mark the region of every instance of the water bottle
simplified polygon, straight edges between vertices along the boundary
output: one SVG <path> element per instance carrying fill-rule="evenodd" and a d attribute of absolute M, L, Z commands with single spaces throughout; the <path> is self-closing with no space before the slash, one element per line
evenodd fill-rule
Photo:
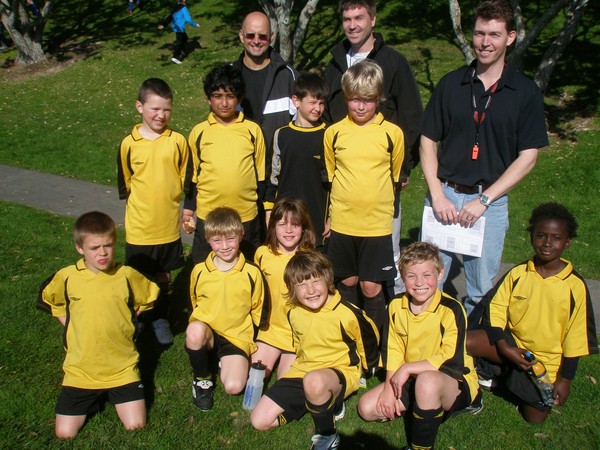
<path fill-rule="evenodd" d="M 541 396 L 543 403 L 547 406 L 552 406 L 555 404 L 553 396 L 553 385 L 542 362 L 538 361 L 531 352 L 527 351 L 524 355 L 525 359 L 530 362 L 534 362 L 529 371 L 529 373 L 537 388 Z"/>
<path fill-rule="evenodd" d="M 261 397 L 263 389 L 266 365 L 265 367 L 260 360 L 258 362 L 251 365 L 250 371 L 245 390 L 243 402 L 243 408 L 249 411 L 253 410 Z"/>

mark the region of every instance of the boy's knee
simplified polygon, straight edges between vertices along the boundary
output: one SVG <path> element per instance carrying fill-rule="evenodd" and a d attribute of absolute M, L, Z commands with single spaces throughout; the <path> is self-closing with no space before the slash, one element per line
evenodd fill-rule
<path fill-rule="evenodd" d="M 420 373 L 417 377 L 415 384 L 415 395 L 418 400 L 421 397 L 427 397 L 433 395 L 439 395 L 442 387 L 442 381 L 439 372 L 431 370 Z"/>
<path fill-rule="evenodd" d="M 225 392 L 230 395 L 236 395 L 241 393 L 245 388 L 245 380 L 237 379 L 230 379 L 226 380 L 223 380 L 223 387 Z"/>
<path fill-rule="evenodd" d="M 141 418 L 129 420 L 129 421 L 125 423 L 124 421 L 123 425 L 127 431 L 131 431 L 145 428 L 146 424 L 146 422 L 145 418 L 141 417 Z"/>
<path fill-rule="evenodd" d="M 322 377 L 319 372 L 312 371 L 306 374 L 303 379 L 303 386 L 305 393 L 306 397 L 313 397 L 322 394 L 325 389 L 324 382 Z"/>
<path fill-rule="evenodd" d="M 55 429 L 55 434 L 57 438 L 62 439 L 72 439 L 76 437 L 78 433 L 79 430 L 74 429 L 71 427 L 69 427 L 57 425 Z"/>
<path fill-rule="evenodd" d="M 189 324 L 186 330 L 186 344 L 188 348 L 193 349 L 198 349 L 206 345 L 206 326 L 203 322 L 196 321 Z"/>
<path fill-rule="evenodd" d="M 265 431 L 270 430 L 272 427 L 273 429 L 272 422 L 262 415 L 255 413 L 256 409 L 250 414 L 250 422 L 253 428 L 259 431 Z"/>

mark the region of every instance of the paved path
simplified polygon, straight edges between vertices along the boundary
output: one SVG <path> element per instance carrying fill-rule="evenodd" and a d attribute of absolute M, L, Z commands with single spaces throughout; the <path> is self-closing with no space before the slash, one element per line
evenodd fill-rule
<path fill-rule="evenodd" d="M 0 165 L 0 200 L 10 201 L 22 204 L 61 215 L 76 217 L 87 211 L 96 210 L 102 211 L 110 215 L 118 225 L 123 226 L 124 218 L 125 202 L 119 200 L 116 187 L 108 186 L 50 174 L 42 173 L 8 166 Z M 465 293 L 464 271 L 460 270 L 453 270 L 448 278 L 452 285 L 446 284 L 448 293 L 459 298 L 464 297 Z M 586 279 L 594 305 L 596 328 L 600 332 L 600 280 Z M 182 236 L 184 243 L 192 244 L 192 236 L 183 232 Z M 501 263 L 500 276 L 510 268 L 511 264 Z"/>

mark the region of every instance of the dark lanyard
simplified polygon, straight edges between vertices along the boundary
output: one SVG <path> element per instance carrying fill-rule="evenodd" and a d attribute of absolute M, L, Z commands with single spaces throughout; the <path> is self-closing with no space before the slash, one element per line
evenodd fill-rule
<path fill-rule="evenodd" d="M 477 160 L 479 153 L 479 130 L 480 126 L 485 119 L 486 115 L 486 111 L 491 103 L 492 97 L 498 86 L 500 80 L 498 80 L 492 85 L 490 89 L 490 93 L 482 111 L 480 115 L 477 109 L 477 103 L 473 87 L 473 80 L 476 71 L 474 67 L 473 69 L 471 79 L 470 81 L 472 97 L 472 103 L 473 115 L 476 127 L 476 131 L 475 142 L 472 148 L 472 160 Z"/>

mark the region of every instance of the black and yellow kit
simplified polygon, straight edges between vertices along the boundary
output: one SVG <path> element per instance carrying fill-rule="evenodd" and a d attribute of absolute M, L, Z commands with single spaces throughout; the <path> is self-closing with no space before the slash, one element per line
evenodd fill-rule
<path fill-rule="evenodd" d="M 166 244 L 180 239 L 180 224 L 179 217 L 181 193 L 190 189 L 192 174 L 192 161 L 187 141 L 184 136 L 169 129 L 165 130 L 160 137 L 152 141 L 142 137 L 137 129 L 142 125 L 137 125 L 121 143 L 117 160 L 119 198 L 127 199 L 125 221 L 126 239 L 127 243 L 137 245 L 149 245 Z"/>
<path fill-rule="evenodd" d="M 107 271 L 96 274 L 87 269 L 83 258 L 75 264 L 59 270 L 43 285 L 40 294 L 40 300 L 50 306 L 52 315 L 56 317 L 66 317 L 64 340 L 66 356 L 63 366 L 65 376 L 62 385 L 85 389 L 106 389 L 125 385 L 140 380 L 138 365 L 139 356 L 133 340 L 136 329 L 134 321 L 137 311 L 144 311 L 151 308 L 159 293 L 159 287 L 131 267 L 115 264 Z"/>
<path fill-rule="evenodd" d="M 396 371 L 405 363 L 427 360 L 433 367 L 458 381 L 467 384 L 471 399 L 475 399 L 478 392 L 478 378 L 474 368 L 473 358 L 466 353 L 466 314 L 461 304 L 456 300 L 437 290 L 431 302 L 424 311 L 417 315 L 412 313 L 409 306 L 409 298 L 405 295 L 390 302 L 388 309 L 390 321 L 386 344 L 382 353 L 384 365 L 387 371 Z"/>
<path fill-rule="evenodd" d="M 193 128 L 189 137 L 189 143 L 192 151 L 194 166 L 193 182 L 197 188 L 196 207 L 196 215 L 204 221 L 208 213 L 217 207 L 228 206 L 238 211 L 243 222 L 247 222 L 257 217 L 258 183 L 265 180 L 265 143 L 261 129 L 256 123 L 249 120 L 240 112 L 235 122 L 226 126 L 219 123 L 211 111 L 206 121 L 200 123 Z"/>
<path fill-rule="evenodd" d="M 518 347 L 531 351 L 545 366 L 552 381 L 554 381 L 560 367 L 562 357 L 578 357 L 598 352 L 594 315 L 588 289 L 583 278 L 574 269 L 570 262 L 563 259 L 567 266 L 556 275 L 545 278 L 536 272 L 533 260 L 517 265 L 505 275 L 490 303 L 483 324 L 510 332 L 514 338 Z"/>
<path fill-rule="evenodd" d="M 290 308 L 286 296 L 288 291 L 283 279 L 283 274 L 286 266 L 294 253 L 287 254 L 281 253 L 277 255 L 273 254 L 267 246 L 262 246 L 257 249 L 254 258 L 264 275 L 267 282 L 269 294 L 269 313 L 267 323 L 258 333 L 257 340 L 265 343 L 284 351 L 294 352 L 292 333 L 287 314 Z"/>
<path fill-rule="evenodd" d="M 336 291 L 328 303 L 317 311 L 310 310 L 301 306 L 293 306 L 288 313 L 289 320 L 293 332 L 294 342 L 297 358 L 283 378 L 302 378 L 308 373 L 315 370 L 328 368 L 335 369 L 344 375 L 347 383 L 345 397 L 356 391 L 359 385 L 359 378 L 369 368 L 376 367 L 379 361 L 379 353 L 378 348 L 379 334 L 375 325 L 359 308 L 341 299 L 340 294 Z"/>
<path fill-rule="evenodd" d="M 348 116 L 325 130 L 324 139 L 324 152 L 329 181 L 332 182 L 330 206 L 331 229 L 339 233 L 360 237 L 386 236 L 392 234 L 392 222 L 394 210 L 394 184 L 398 182 L 404 154 L 404 146 L 403 133 L 399 127 L 385 120 L 379 112 L 372 123 L 362 126 L 355 124 Z"/>
<path fill-rule="evenodd" d="M 212 251 L 205 262 L 195 265 L 191 273 L 190 294 L 193 309 L 189 321 L 200 321 L 206 323 L 214 331 L 245 352 L 248 356 L 255 352 L 257 348 L 254 342 L 254 327 L 263 327 L 267 319 L 268 307 L 264 277 L 259 268 L 254 264 L 245 260 L 243 254 L 239 253 L 239 259 L 235 266 L 226 272 L 219 270 L 213 262 L 214 253 Z"/>

